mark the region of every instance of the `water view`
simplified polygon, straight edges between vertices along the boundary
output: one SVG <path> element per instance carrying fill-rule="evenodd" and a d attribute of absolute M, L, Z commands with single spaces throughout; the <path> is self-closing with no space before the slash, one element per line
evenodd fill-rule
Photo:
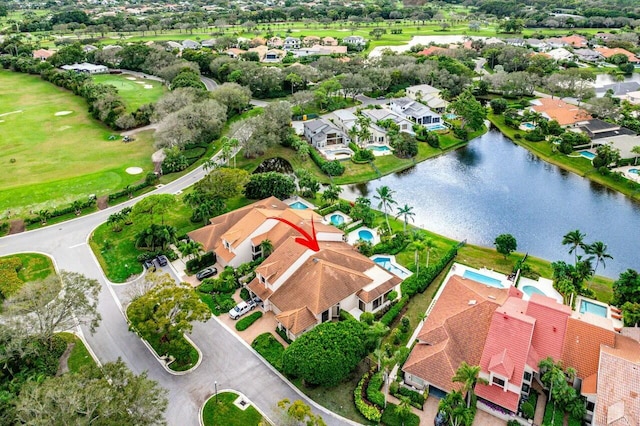
<path fill-rule="evenodd" d="M 372 198 L 377 187 L 386 185 L 396 192 L 394 197 L 399 205 L 408 204 L 414 208 L 416 225 L 458 240 L 467 239 L 470 243 L 491 246 L 496 236 L 502 233 L 511 233 L 516 237 L 520 251 L 550 260 L 574 261 L 567 253 L 568 248 L 561 244 L 562 236 L 571 230 L 578 229 L 587 234 L 587 242 L 604 241 L 614 259 L 606 261 L 606 268 L 598 267 L 598 273 L 615 278 L 627 268 L 640 269 L 640 204 L 632 201 L 616 192 L 542 161 L 524 149 L 514 144 L 497 131 L 492 130 L 463 148 L 438 158 L 421 163 L 409 170 L 364 184 L 346 185 L 341 197 L 352 200 L 361 195 Z M 374 199 L 371 205 L 378 206 Z"/>

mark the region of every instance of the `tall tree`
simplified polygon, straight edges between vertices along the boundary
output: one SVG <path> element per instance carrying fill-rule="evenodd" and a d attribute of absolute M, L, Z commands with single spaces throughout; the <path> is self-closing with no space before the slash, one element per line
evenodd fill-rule
<path fill-rule="evenodd" d="M 383 208 L 388 229 L 391 229 L 389 222 L 388 215 L 388 211 L 394 203 L 396 205 L 396 201 L 392 198 L 395 192 L 385 185 L 380 187 L 376 188 L 376 194 L 373 198 L 379 201 L 378 208 Z"/>
<path fill-rule="evenodd" d="M 578 247 L 583 249 L 586 247 L 584 241 L 586 234 L 582 233 L 578 230 L 573 230 L 575 231 L 571 231 L 564 235 L 562 242 L 562 244 L 570 246 L 569 254 L 574 254 L 575 260 L 575 264 L 577 264 L 578 258 Z"/>
<path fill-rule="evenodd" d="M 327 203 L 332 204 L 338 201 L 339 200 L 339 196 L 343 189 L 340 187 L 336 185 L 330 185 L 329 187 L 325 188 L 325 189 L 322 194 L 322 200 Z"/>
<path fill-rule="evenodd" d="M 101 317 L 97 310 L 98 297 L 100 290 L 100 285 L 98 281 L 75 272 L 61 271 L 59 275 L 52 275 L 42 281 L 37 281 L 25 284 L 19 292 L 6 301 L 7 313 L 15 318 L 24 330 L 47 341 L 51 342 L 56 332 L 71 330 L 78 325 L 86 325 L 93 332 L 98 325 Z"/>
<path fill-rule="evenodd" d="M 503 254 L 505 260 L 512 252 L 516 250 L 517 246 L 517 242 L 514 236 L 510 234 L 502 234 L 495 237 L 494 244 L 496 247 L 497 252 Z"/>
<path fill-rule="evenodd" d="M 19 424 L 45 425 L 68 424 L 81 425 L 104 424 L 156 425 L 165 424 L 164 415 L 167 405 L 167 391 L 158 386 L 157 382 L 148 379 L 146 372 L 139 375 L 133 374 L 122 361 L 106 364 L 101 368 L 96 367 L 83 370 L 75 374 L 66 374 L 41 381 L 32 381 L 22 388 L 16 406 L 16 416 Z"/>
<path fill-rule="evenodd" d="M 598 266 L 601 262 L 604 268 L 606 268 L 605 259 L 614 259 L 607 251 L 607 245 L 600 241 L 597 241 L 585 247 L 585 253 L 590 254 L 595 256 L 595 265 L 593 273 L 595 275 Z"/>
<path fill-rule="evenodd" d="M 414 217 L 415 213 L 413 211 L 413 207 L 409 206 L 406 203 L 403 207 L 399 207 L 398 209 L 398 213 L 395 218 L 402 217 L 403 217 L 404 224 L 403 231 L 406 232 L 406 230 L 408 219 L 415 221 Z"/>
<path fill-rule="evenodd" d="M 473 131 L 480 129 L 484 124 L 487 114 L 486 110 L 479 101 L 477 101 L 469 89 L 465 89 L 450 105 L 451 110 L 457 115 L 459 116 L 462 121 L 462 129 L 468 128 L 467 127 Z"/>
<path fill-rule="evenodd" d="M 480 370 L 480 366 L 470 366 L 463 360 L 452 379 L 453 382 L 463 383 L 463 393 L 466 393 L 466 400 L 467 408 L 471 407 L 471 402 L 473 398 L 475 387 L 477 383 L 488 385 L 488 380 L 479 377 Z"/>

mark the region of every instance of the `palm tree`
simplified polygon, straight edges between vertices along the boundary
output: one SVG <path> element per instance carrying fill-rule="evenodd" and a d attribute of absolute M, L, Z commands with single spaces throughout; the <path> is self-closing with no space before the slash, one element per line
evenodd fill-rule
<path fill-rule="evenodd" d="M 637 165 L 638 156 L 640 156 L 640 145 L 636 146 L 634 146 L 631 150 L 632 153 L 637 154 L 638 154 L 634 159 L 634 166 Z"/>
<path fill-rule="evenodd" d="M 420 252 L 425 249 L 425 245 L 423 241 L 420 239 L 416 239 L 418 240 L 414 240 L 412 244 L 414 248 L 414 262 L 416 266 L 416 273 L 419 274 L 420 261 L 419 263 Z"/>
<path fill-rule="evenodd" d="M 405 203 L 404 207 L 399 207 L 398 209 L 398 213 L 396 216 L 396 218 L 403 216 L 404 220 L 404 225 L 403 230 L 406 234 L 406 230 L 408 219 L 410 219 L 415 222 L 414 218 L 415 214 L 412 210 L 413 210 L 413 207 L 411 207 L 406 204 Z"/>
<path fill-rule="evenodd" d="M 430 251 L 436 247 L 435 243 L 430 239 L 428 239 L 424 241 L 424 244 L 427 251 L 426 267 L 428 268 L 429 266 Z"/>
<path fill-rule="evenodd" d="M 264 239 L 260 244 L 261 249 L 262 253 L 262 257 L 266 258 L 267 257 L 272 253 L 274 248 L 272 242 L 268 239 Z"/>
<path fill-rule="evenodd" d="M 207 172 L 216 168 L 218 165 L 217 161 L 213 158 L 210 158 L 203 163 L 203 169 Z"/>
<path fill-rule="evenodd" d="M 395 409 L 396 414 L 401 420 L 403 426 L 404 426 L 406 420 L 411 412 L 410 398 L 404 396 L 400 396 L 400 402 Z"/>
<path fill-rule="evenodd" d="M 344 190 L 340 187 L 332 184 L 332 185 L 325 189 L 322 195 L 322 200 L 327 203 L 332 204 L 338 201 L 340 193 Z"/>
<path fill-rule="evenodd" d="M 233 158 L 234 163 L 233 167 L 236 168 L 236 161 L 237 151 L 236 151 L 239 146 L 239 140 L 236 138 L 231 138 L 228 143 L 232 150 L 231 154 Z"/>
<path fill-rule="evenodd" d="M 79 216 L 81 214 L 82 208 L 82 203 L 78 200 L 76 200 L 72 202 L 71 206 L 77 216 Z"/>
<path fill-rule="evenodd" d="M 395 192 L 385 185 L 380 187 L 376 188 L 377 195 L 374 195 L 373 199 L 379 200 L 378 208 L 384 208 L 385 217 L 387 224 L 387 228 L 391 229 L 389 222 L 388 215 L 388 210 L 391 206 L 397 202 L 393 199 L 393 195 Z"/>
<path fill-rule="evenodd" d="M 221 151 L 221 156 L 227 166 L 229 165 L 229 161 L 231 157 L 232 153 L 232 149 L 229 143 L 227 142 L 223 144 L 220 153 Z"/>
<path fill-rule="evenodd" d="M 444 412 L 451 426 L 463 426 L 471 423 L 473 414 L 472 411 L 465 406 L 464 399 L 461 392 L 457 391 L 453 391 L 440 400 L 438 407 L 439 411 Z"/>
<path fill-rule="evenodd" d="M 42 225 L 46 225 L 47 221 L 48 218 L 51 217 L 51 214 L 49 210 L 47 209 L 43 209 L 39 211 L 38 211 L 37 215 Z"/>
<path fill-rule="evenodd" d="M 587 254 L 591 254 L 595 256 L 595 265 L 593 273 L 595 275 L 598 266 L 601 262 L 604 268 L 606 268 L 605 259 L 613 259 L 611 255 L 607 253 L 607 245 L 600 241 L 597 241 L 589 245 L 584 249 Z"/>
<path fill-rule="evenodd" d="M 453 382 L 458 382 L 463 384 L 462 392 L 466 393 L 467 407 L 468 409 L 471 404 L 472 396 L 474 393 L 474 388 L 477 383 L 488 384 L 487 380 L 479 377 L 480 367 L 478 366 L 470 366 L 463 360 L 452 379 Z"/>
<path fill-rule="evenodd" d="M 570 254 L 574 253 L 575 259 L 575 263 L 577 266 L 578 256 L 578 247 L 583 248 L 583 250 L 585 246 L 584 239 L 586 235 L 582 233 L 578 230 L 574 230 L 569 232 L 563 237 L 562 244 L 567 245 L 571 247 L 568 253 Z"/>

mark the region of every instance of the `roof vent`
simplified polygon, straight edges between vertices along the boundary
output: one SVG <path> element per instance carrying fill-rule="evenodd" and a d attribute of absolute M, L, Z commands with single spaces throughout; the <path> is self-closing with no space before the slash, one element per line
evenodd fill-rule
<path fill-rule="evenodd" d="M 488 298 L 494 300 L 496 300 L 496 297 L 492 295 L 489 295 Z"/>
<path fill-rule="evenodd" d="M 472 300 L 469 300 L 468 305 L 471 306 L 478 304 L 476 303 L 478 302 L 474 299 L 470 299 Z"/>
<path fill-rule="evenodd" d="M 313 258 L 313 262 L 316 263 L 320 260 L 317 258 Z"/>

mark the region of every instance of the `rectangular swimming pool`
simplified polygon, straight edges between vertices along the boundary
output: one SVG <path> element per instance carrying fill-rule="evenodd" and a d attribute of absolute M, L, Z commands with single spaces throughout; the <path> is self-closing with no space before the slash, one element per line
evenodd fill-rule
<path fill-rule="evenodd" d="M 584 312 L 590 313 L 607 319 L 608 308 L 605 306 L 587 301 L 588 300 L 582 300 L 580 306 L 580 313 L 586 313 Z"/>
<path fill-rule="evenodd" d="M 483 284 L 494 287 L 499 288 L 504 288 L 501 281 L 497 279 L 469 270 L 465 270 L 463 274 L 463 278 L 470 279 Z"/>
<path fill-rule="evenodd" d="M 596 156 L 594 153 L 587 151 L 579 151 L 580 155 L 588 159 L 593 160 Z"/>
<path fill-rule="evenodd" d="M 308 206 L 305 204 L 299 201 L 297 201 L 289 205 L 290 208 L 295 209 L 301 210 L 308 209 Z"/>

